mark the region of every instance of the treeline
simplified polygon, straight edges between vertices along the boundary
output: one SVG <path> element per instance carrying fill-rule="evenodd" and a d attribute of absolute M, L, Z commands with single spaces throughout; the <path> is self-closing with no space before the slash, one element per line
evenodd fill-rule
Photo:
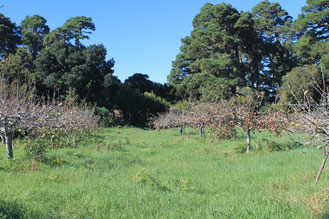
<path fill-rule="evenodd" d="M 1 68 L 1 78 L 5 80 L 7 84 L 13 84 L 25 87 L 33 87 L 37 96 L 42 97 L 64 96 L 69 92 L 74 92 L 78 101 L 83 101 L 96 106 L 96 113 L 100 115 L 105 125 L 126 124 L 141 126 L 145 125 L 149 116 L 160 112 L 164 112 L 169 105 L 166 100 L 171 101 L 173 97 L 169 94 L 171 89 L 168 85 L 164 85 L 148 80 L 148 75 L 136 73 L 123 83 L 113 74 L 114 59 L 106 60 L 107 51 L 102 44 L 85 46 L 83 43 L 96 28 L 91 18 L 82 16 L 70 18 L 60 27 L 51 31 L 47 24 L 46 19 L 38 15 L 28 16 L 18 26 L 5 16 L 0 13 L 0 46 Z M 115 109 L 120 113 L 114 115 Z"/>
<path fill-rule="evenodd" d="M 290 89 L 294 91 L 299 97 L 303 94 L 300 88 L 308 90 L 313 94 L 312 87 L 308 84 L 312 80 L 321 81 L 320 67 L 327 77 L 329 65 L 329 45 L 328 41 L 329 27 L 328 23 L 329 11 L 329 0 L 308 0 L 306 6 L 302 8 L 302 12 L 295 21 L 278 3 L 274 3 L 264 0 L 255 6 L 251 12 L 240 12 L 230 5 L 224 3 L 215 5 L 207 3 L 195 17 L 193 21 L 193 30 L 190 35 L 182 39 L 182 45 L 174 63 L 172 70 L 168 78 L 169 82 L 176 90 L 176 95 L 183 99 L 217 101 L 221 99 L 229 99 L 244 87 L 249 87 L 257 91 L 265 92 L 266 102 L 280 101 L 284 102 L 293 100 Z"/>
<path fill-rule="evenodd" d="M 74 92 L 78 101 L 83 101 L 96 106 L 96 113 L 102 117 L 103 123 L 107 125 L 126 124 L 141 126 L 146 125 L 150 116 L 166 111 L 170 104 L 183 100 L 196 101 L 217 102 L 227 100 L 241 92 L 245 88 L 251 88 L 256 92 L 263 93 L 265 102 L 270 103 L 277 101 L 285 102 L 300 98 L 307 90 L 314 99 L 318 98 L 314 87 L 309 83 L 312 79 L 317 85 L 327 81 L 329 64 L 329 44 L 327 40 L 329 32 L 329 0 L 308 0 L 306 6 L 302 8 L 302 12 L 295 21 L 279 4 L 264 0 L 255 6 L 251 12 L 240 12 L 229 4 L 205 4 L 193 20 L 193 30 L 190 35 L 182 39 L 181 51 L 172 65 L 172 69 L 168 78 L 168 84 L 161 84 L 150 81 L 147 74 L 137 73 L 123 82 L 113 75 L 114 59 L 106 59 L 107 51 L 103 45 L 83 45 L 96 28 L 91 18 L 82 16 L 70 18 L 62 26 L 52 30 L 48 27 L 46 19 L 38 15 L 27 16 L 18 26 L 4 15 L 0 13 L 0 42 L 1 76 L 9 84 L 15 84 L 24 87 L 33 87 L 37 97 L 62 96 Z M 324 73 L 324 81 L 320 72 Z"/>

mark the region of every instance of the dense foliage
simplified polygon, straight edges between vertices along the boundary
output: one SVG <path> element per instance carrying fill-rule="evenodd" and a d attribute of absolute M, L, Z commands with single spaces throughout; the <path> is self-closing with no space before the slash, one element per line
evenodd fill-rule
<path fill-rule="evenodd" d="M 239 11 L 231 5 L 225 3 L 217 4 L 206 3 L 193 20 L 193 29 L 190 35 L 182 39 L 182 45 L 168 77 L 169 84 L 161 84 L 150 81 L 147 74 L 136 73 L 122 83 L 114 74 L 115 59 L 106 59 L 107 51 L 103 45 L 84 45 L 96 27 L 91 17 L 79 16 L 70 18 L 63 25 L 51 31 L 46 19 L 38 15 L 28 16 L 18 26 L 2 13 L 0 17 L 0 37 L 1 74 L 8 85 L 14 83 L 27 88 L 35 87 L 35 93 L 38 97 L 47 96 L 65 96 L 70 89 L 75 91 L 78 102 L 86 102 L 96 106 L 96 113 L 102 117 L 102 121 L 107 125 L 124 124 L 144 126 L 149 122 L 149 117 L 165 112 L 170 104 L 185 100 L 218 103 L 224 100 L 228 101 L 242 90 L 249 87 L 254 92 L 264 93 L 264 103 L 270 103 L 278 99 L 282 103 L 293 102 L 291 91 L 300 96 L 305 92 L 298 89 L 301 84 L 304 90 L 309 90 L 315 99 L 319 98 L 309 84 L 309 80 L 320 81 L 320 68 L 325 73 L 323 82 L 327 80 L 327 71 L 329 67 L 328 44 L 328 0 L 309 0 L 295 21 L 279 4 L 263 0 L 253 7 L 251 11 Z M 146 92 L 153 95 L 145 95 Z"/>
<path fill-rule="evenodd" d="M 321 62 L 323 69 L 328 69 L 327 52 L 328 22 L 327 24 L 328 1 L 307 1 L 307 6 L 303 7 L 303 12 L 294 23 L 292 17 L 278 4 L 263 0 L 252 9 L 252 13 L 248 12 L 239 12 L 229 4 L 222 3 L 215 5 L 207 3 L 195 17 L 193 21 L 193 30 L 190 35 L 182 39 L 182 44 L 180 51 L 172 65 L 172 70 L 168 78 L 169 82 L 176 90 L 176 95 L 181 98 L 194 100 L 205 99 L 209 100 L 228 99 L 237 92 L 238 88 L 248 87 L 265 92 L 265 101 L 274 101 L 278 89 L 283 83 L 283 77 L 295 67 L 302 66 L 308 64 L 317 65 Z M 305 80 L 304 84 L 309 82 Z"/>
<path fill-rule="evenodd" d="M 77 96 L 78 102 L 85 102 L 96 105 L 99 109 L 103 108 L 109 112 L 104 114 L 100 110 L 96 110 L 103 118 L 104 124 L 111 125 L 122 123 L 141 126 L 145 126 L 149 116 L 166 110 L 168 104 L 165 99 L 172 101 L 174 97 L 170 94 L 171 87 L 150 81 L 145 74 L 135 74 L 123 83 L 113 74 L 114 59 L 106 60 L 107 51 L 102 44 L 85 46 L 83 43 L 95 29 L 95 25 L 90 17 L 79 16 L 68 19 L 62 26 L 51 31 L 47 24 L 47 20 L 39 15 L 27 16 L 18 27 L 7 17 L 0 15 L 3 23 L 0 28 L 3 46 L 0 46 L 0 52 L 2 59 L 1 74 L 8 85 L 14 83 L 22 87 L 35 88 L 34 92 L 38 97 L 49 96 L 64 97 L 69 90 L 73 90 Z M 154 93 L 156 97 L 145 96 L 144 92 Z M 119 110 L 121 116 L 116 117 L 113 110 Z"/>
<path fill-rule="evenodd" d="M 281 77 L 287 73 L 291 68 L 293 61 L 290 55 L 290 41 L 291 37 L 289 33 L 292 22 L 292 18 L 282 9 L 278 3 L 269 3 L 267 0 L 260 3 L 252 9 L 252 13 L 248 12 L 239 12 L 230 5 L 224 3 L 215 5 L 207 4 L 202 8 L 200 13 L 194 19 L 193 24 L 193 28 L 192 34 L 182 40 L 181 52 L 173 63 L 173 68 L 168 78 L 171 85 L 177 88 L 177 95 L 194 99 L 198 99 L 202 96 L 208 96 L 210 92 L 216 90 L 218 98 L 227 99 L 236 92 L 237 87 L 249 87 L 267 92 L 268 97 L 272 97 L 275 93 L 276 88 L 281 85 Z M 211 86 L 216 83 L 216 89 Z"/>

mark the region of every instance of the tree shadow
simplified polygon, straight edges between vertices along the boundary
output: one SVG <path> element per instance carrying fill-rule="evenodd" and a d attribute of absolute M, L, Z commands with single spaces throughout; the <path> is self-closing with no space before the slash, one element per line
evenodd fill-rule
<path fill-rule="evenodd" d="M 16 201 L 4 201 L 0 200 L 0 218 L 12 219 L 27 218 L 56 218 L 48 213 L 44 213 L 36 212 L 30 209 L 27 209 L 20 204 Z"/>

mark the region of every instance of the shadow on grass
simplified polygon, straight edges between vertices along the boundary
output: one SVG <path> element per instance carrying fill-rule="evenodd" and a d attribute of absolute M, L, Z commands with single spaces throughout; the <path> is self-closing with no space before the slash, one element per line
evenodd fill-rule
<path fill-rule="evenodd" d="M 1 201 L 0 199 L 0 218 L 12 219 L 21 218 L 57 218 L 47 213 L 42 213 L 36 212 L 32 210 L 24 208 L 24 207 L 15 201 Z"/>
<path fill-rule="evenodd" d="M 66 167 L 81 168 L 89 169 L 104 170 L 103 171 L 115 168 L 119 168 L 130 167 L 136 165 L 145 165 L 144 160 L 139 158 L 136 154 L 126 152 L 122 150 L 116 150 L 118 151 L 107 153 L 106 155 L 98 156 L 94 156 L 91 154 L 81 154 L 77 152 L 71 153 L 65 153 L 60 155 L 54 154 L 48 154 L 41 162 L 51 168 L 62 167 Z"/>
<path fill-rule="evenodd" d="M 324 219 L 329 219 L 329 211 L 327 211 L 324 215 L 323 214 L 321 218 Z M 319 216 L 319 218 L 320 218 L 320 217 Z"/>

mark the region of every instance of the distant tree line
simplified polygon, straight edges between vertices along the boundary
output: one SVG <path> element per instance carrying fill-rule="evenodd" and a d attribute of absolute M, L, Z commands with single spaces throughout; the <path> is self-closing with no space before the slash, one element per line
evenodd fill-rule
<path fill-rule="evenodd" d="M 14 84 L 25 87 L 34 87 L 36 96 L 64 96 L 69 92 L 74 91 L 78 100 L 96 105 L 96 112 L 102 117 L 104 124 L 111 125 L 117 122 L 140 126 L 144 126 L 147 122 L 147 118 L 152 114 L 165 111 L 168 105 L 166 100 L 172 101 L 174 97 L 170 95 L 171 89 L 168 85 L 164 85 L 148 80 L 148 75 L 142 74 L 135 74 L 123 83 L 113 74 L 114 59 L 106 60 L 107 51 L 102 44 L 85 46 L 84 42 L 95 29 L 95 25 L 90 17 L 79 16 L 68 19 L 62 26 L 51 31 L 47 24 L 46 19 L 38 15 L 28 16 L 18 26 L 5 16 L 0 13 L 0 41 L 1 77 L 6 80 L 6 84 Z M 119 118 L 114 118 L 114 109 L 120 111 Z"/>
<path fill-rule="evenodd" d="M 146 125 L 150 116 L 166 111 L 170 104 L 183 100 L 195 101 L 218 102 L 222 100 L 228 100 L 237 95 L 242 88 L 250 88 L 257 92 L 264 93 L 264 102 L 271 103 L 275 101 L 293 102 L 296 98 L 291 95 L 293 90 L 298 97 L 302 97 L 304 93 L 299 91 L 301 87 L 309 92 L 312 98 L 318 98 L 314 89 L 308 82 L 312 80 L 319 84 L 327 81 L 329 64 L 328 24 L 329 10 L 329 0 L 309 0 L 295 21 L 279 4 L 263 0 L 254 7 L 251 12 L 240 12 L 229 4 L 205 4 L 193 20 L 193 29 L 190 35 L 182 39 L 182 45 L 168 77 L 168 84 L 161 84 L 150 81 L 147 74 L 137 73 L 122 82 L 114 75 L 114 59 L 106 59 L 107 51 L 103 45 L 83 45 L 95 29 L 95 25 L 90 17 L 79 16 L 68 19 L 62 26 L 52 30 L 48 27 L 46 19 L 38 15 L 27 16 L 18 26 L 4 15 L 0 13 L 0 43 L 1 77 L 5 79 L 7 84 L 15 84 L 24 87 L 34 87 L 36 96 L 64 96 L 69 92 L 74 91 L 79 101 L 83 101 L 96 106 L 96 111 L 106 125 L 119 124 L 126 124 L 140 126 Z M 324 81 L 321 76 L 320 69 L 324 72 Z"/>

